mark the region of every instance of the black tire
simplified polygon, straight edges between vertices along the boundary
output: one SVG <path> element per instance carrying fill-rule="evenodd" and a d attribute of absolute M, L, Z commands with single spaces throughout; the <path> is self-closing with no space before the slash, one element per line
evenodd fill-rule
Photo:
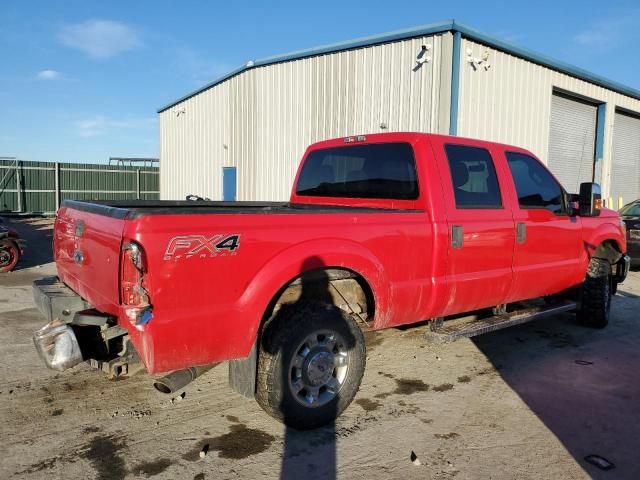
<path fill-rule="evenodd" d="M 580 309 L 578 311 L 578 319 L 583 325 L 594 328 L 603 328 L 607 326 L 609 322 L 612 293 L 611 265 L 607 259 L 592 258 L 589 264 L 586 277 L 582 286 L 581 301 Z"/>
<path fill-rule="evenodd" d="M 6 240 L 0 240 L 0 273 L 5 273 L 11 271 L 15 267 L 18 262 L 20 258 L 20 250 L 16 244 L 13 241 L 5 239 Z"/>
<path fill-rule="evenodd" d="M 358 391 L 365 368 L 366 354 L 364 338 L 361 330 L 351 317 L 333 305 L 315 304 L 292 304 L 282 306 L 272 320 L 265 326 L 260 343 L 256 391 L 256 400 L 267 413 L 290 427 L 301 430 L 315 428 L 333 421 L 349 406 Z M 308 404 L 307 394 L 313 396 L 312 390 L 317 390 L 316 405 Z M 339 387 L 317 386 L 314 382 L 322 382 L 325 375 L 329 375 L 326 382 Z M 306 341 L 311 337 L 322 340 L 313 347 Z M 309 386 L 309 393 L 298 387 L 306 381 Z M 335 347 L 330 346 L 335 340 Z M 313 376 L 321 375 L 322 379 Z"/>

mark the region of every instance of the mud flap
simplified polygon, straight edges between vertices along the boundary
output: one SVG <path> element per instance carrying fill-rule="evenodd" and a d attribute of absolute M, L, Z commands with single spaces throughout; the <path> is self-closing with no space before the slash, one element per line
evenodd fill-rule
<path fill-rule="evenodd" d="M 254 342 L 248 357 L 242 359 L 229 361 L 229 385 L 233 390 L 247 398 L 253 399 L 255 396 L 256 383 L 257 365 L 257 342 Z"/>

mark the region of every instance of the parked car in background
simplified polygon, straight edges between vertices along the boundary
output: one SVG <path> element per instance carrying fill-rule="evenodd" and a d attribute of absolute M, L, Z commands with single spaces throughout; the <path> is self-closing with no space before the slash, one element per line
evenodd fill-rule
<path fill-rule="evenodd" d="M 21 257 L 24 253 L 24 242 L 20 239 L 16 230 L 8 226 L 4 219 L 0 218 L 0 273 L 10 272 L 16 265 Z"/>
<path fill-rule="evenodd" d="M 627 232 L 627 242 L 628 254 L 631 258 L 631 265 L 636 266 L 640 266 L 640 199 L 638 199 L 626 205 L 620 209 L 619 213 L 626 226 Z"/>

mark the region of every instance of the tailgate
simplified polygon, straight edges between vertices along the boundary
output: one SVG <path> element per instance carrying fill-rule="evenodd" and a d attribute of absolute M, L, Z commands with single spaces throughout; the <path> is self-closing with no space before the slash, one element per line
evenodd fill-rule
<path fill-rule="evenodd" d="M 58 212 L 54 230 L 54 254 L 59 278 L 68 286 L 94 307 L 101 311 L 117 315 L 119 302 L 119 263 L 122 238 L 125 220 L 90 212 L 82 211 L 64 205 Z"/>

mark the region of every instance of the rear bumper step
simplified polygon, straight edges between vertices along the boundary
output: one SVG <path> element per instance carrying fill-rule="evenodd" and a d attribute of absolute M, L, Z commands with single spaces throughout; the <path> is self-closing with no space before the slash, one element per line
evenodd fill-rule
<path fill-rule="evenodd" d="M 436 344 L 449 343 L 462 338 L 468 338 L 495 331 L 512 326 L 525 323 L 533 320 L 573 310 L 577 308 L 577 303 L 572 301 L 566 301 L 561 303 L 548 306 L 527 308 L 508 313 L 480 319 L 464 320 L 452 320 L 434 324 L 439 325 L 424 335 L 427 342 Z"/>
<path fill-rule="evenodd" d="M 39 353 L 46 365 L 50 368 L 62 371 L 72 367 L 83 361 L 87 361 L 93 367 L 103 371 L 113 378 L 132 374 L 142 369 L 143 367 L 126 329 L 119 326 L 115 317 L 94 309 L 85 301 L 56 277 L 52 276 L 39 279 L 33 282 L 33 293 L 35 302 L 39 310 L 49 320 L 46 326 L 34 333 L 34 342 Z"/>
<path fill-rule="evenodd" d="M 34 301 L 39 311 L 44 315 L 48 323 L 57 319 L 62 323 L 69 323 L 74 319 L 74 313 L 90 308 L 90 305 L 55 276 L 51 276 L 38 279 L 33 282 L 33 291 Z"/>

